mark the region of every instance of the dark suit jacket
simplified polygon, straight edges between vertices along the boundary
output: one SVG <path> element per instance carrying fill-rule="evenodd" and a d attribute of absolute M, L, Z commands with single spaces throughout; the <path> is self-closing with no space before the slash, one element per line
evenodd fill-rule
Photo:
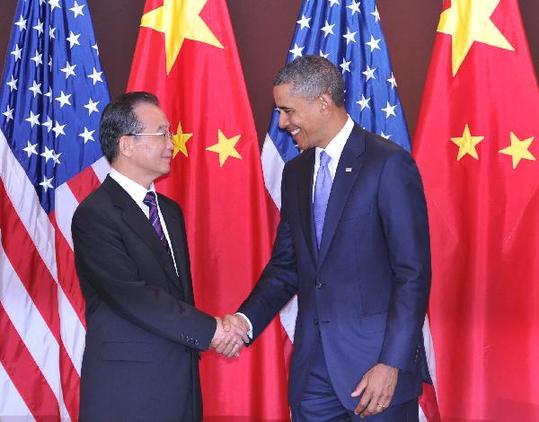
<path fill-rule="evenodd" d="M 72 225 L 76 267 L 86 302 L 87 331 L 81 378 L 81 420 L 91 421 L 150 420 L 157 421 L 186 420 L 184 415 L 189 414 L 193 420 L 201 420 L 202 410 L 198 368 L 198 352 L 207 349 L 217 326 L 214 318 L 194 308 L 188 251 L 183 217 L 178 204 L 159 194 L 159 204 L 167 226 L 179 272 L 177 277 L 172 261 L 143 212 L 122 187 L 108 176 L 103 184 L 79 205 L 74 215 Z"/>
<path fill-rule="evenodd" d="M 342 404 L 351 411 L 359 400 L 349 396 L 366 371 L 379 362 L 400 368 L 398 382 L 392 404 L 401 403 L 418 396 L 421 391 L 420 356 L 421 332 L 426 310 L 430 280 L 430 254 L 426 206 L 420 177 L 411 156 L 400 147 L 355 126 L 343 150 L 334 179 L 327 209 L 320 250 L 316 246 L 312 214 L 312 192 L 315 149 L 307 150 L 286 164 L 283 173 L 281 218 L 271 258 L 254 290 L 238 310 L 251 319 L 255 338 L 294 294 L 298 293 L 298 310 L 290 377 L 289 400 L 292 407 L 300 402 L 316 342 L 321 341 L 332 384 Z"/>

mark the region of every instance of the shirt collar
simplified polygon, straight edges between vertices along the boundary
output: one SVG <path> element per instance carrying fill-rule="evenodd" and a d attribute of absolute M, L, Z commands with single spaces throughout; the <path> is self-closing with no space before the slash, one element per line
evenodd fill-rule
<path fill-rule="evenodd" d="M 326 152 L 336 164 L 339 160 L 345 145 L 354 127 L 354 123 L 350 116 L 348 115 L 347 121 L 340 131 L 337 134 L 328 144 L 324 149 L 316 147 L 316 157 L 318 161 L 321 151 Z"/>
<path fill-rule="evenodd" d="M 148 191 L 145 187 L 139 184 L 121 173 L 112 167 L 109 174 L 112 179 L 113 179 L 129 194 L 136 203 L 142 203 Z M 149 191 L 155 192 L 155 188 L 153 182 L 150 186 Z"/>

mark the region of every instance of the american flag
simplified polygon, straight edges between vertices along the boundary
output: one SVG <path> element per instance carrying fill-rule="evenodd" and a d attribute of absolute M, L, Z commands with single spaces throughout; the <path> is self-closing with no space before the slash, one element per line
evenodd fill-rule
<path fill-rule="evenodd" d="M 50 417 L 54 420 L 78 418 L 80 372 L 85 333 L 84 304 L 75 271 L 70 227 L 72 215 L 79 202 L 104 179 L 108 171 L 108 165 L 102 155 L 98 135 L 100 113 L 109 100 L 107 85 L 100 62 L 88 7 L 85 0 L 20 0 L 15 15 L 0 92 L 0 396 L 0 419 L 24 417 L 28 420 Z"/>
<path fill-rule="evenodd" d="M 346 108 L 352 119 L 366 129 L 398 144 L 409 151 L 410 147 L 410 140 L 404 115 L 397 89 L 396 79 L 391 66 L 389 55 L 380 23 L 380 17 L 375 0 L 304 0 L 299 13 L 294 34 L 287 57 L 289 62 L 302 55 L 320 55 L 330 60 L 341 70 L 345 84 L 345 96 Z M 285 162 L 296 156 L 299 152 L 289 133 L 278 129 L 278 111 L 274 110 L 262 152 L 262 162 L 266 187 L 276 205 L 280 209 L 280 199 L 281 176 Z M 297 302 L 293 299 L 281 312 L 281 321 L 290 341 L 293 341 L 295 321 L 297 312 Z M 428 322 L 426 319 L 423 330 L 430 373 L 435 374 L 433 349 Z M 422 420 L 434 421 L 436 417 L 428 417 L 430 413 L 438 414 L 434 391 L 429 389 L 429 401 L 419 413 Z"/>

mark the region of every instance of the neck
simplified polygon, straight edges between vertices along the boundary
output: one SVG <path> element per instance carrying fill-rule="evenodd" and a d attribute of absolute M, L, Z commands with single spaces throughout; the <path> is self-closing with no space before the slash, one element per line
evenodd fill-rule
<path fill-rule="evenodd" d="M 337 109 L 329 116 L 328 120 L 326 141 L 325 144 L 319 146 L 324 149 L 334 137 L 340 132 L 347 122 L 348 116 L 346 109 L 343 107 Z"/>
<path fill-rule="evenodd" d="M 146 177 L 140 175 L 135 173 L 130 166 L 124 165 L 121 161 L 117 160 L 111 164 L 111 167 L 120 173 L 128 178 L 144 187 L 149 190 L 150 186 L 153 181 L 153 179 Z"/>

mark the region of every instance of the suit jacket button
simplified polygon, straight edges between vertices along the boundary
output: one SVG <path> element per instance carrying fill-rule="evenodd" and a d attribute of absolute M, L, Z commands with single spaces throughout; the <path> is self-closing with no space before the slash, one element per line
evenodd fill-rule
<path fill-rule="evenodd" d="M 321 289 L 324 285 L 325 284 L 321 282 L 317 282 L 315 286 L 317 289 Z"/>
<path fill-rule="evenodd" d="M 319 323 L 318 319 L 314 319 L 313 322 L 316 327 L 317 325 L 318 327 Z"/>

